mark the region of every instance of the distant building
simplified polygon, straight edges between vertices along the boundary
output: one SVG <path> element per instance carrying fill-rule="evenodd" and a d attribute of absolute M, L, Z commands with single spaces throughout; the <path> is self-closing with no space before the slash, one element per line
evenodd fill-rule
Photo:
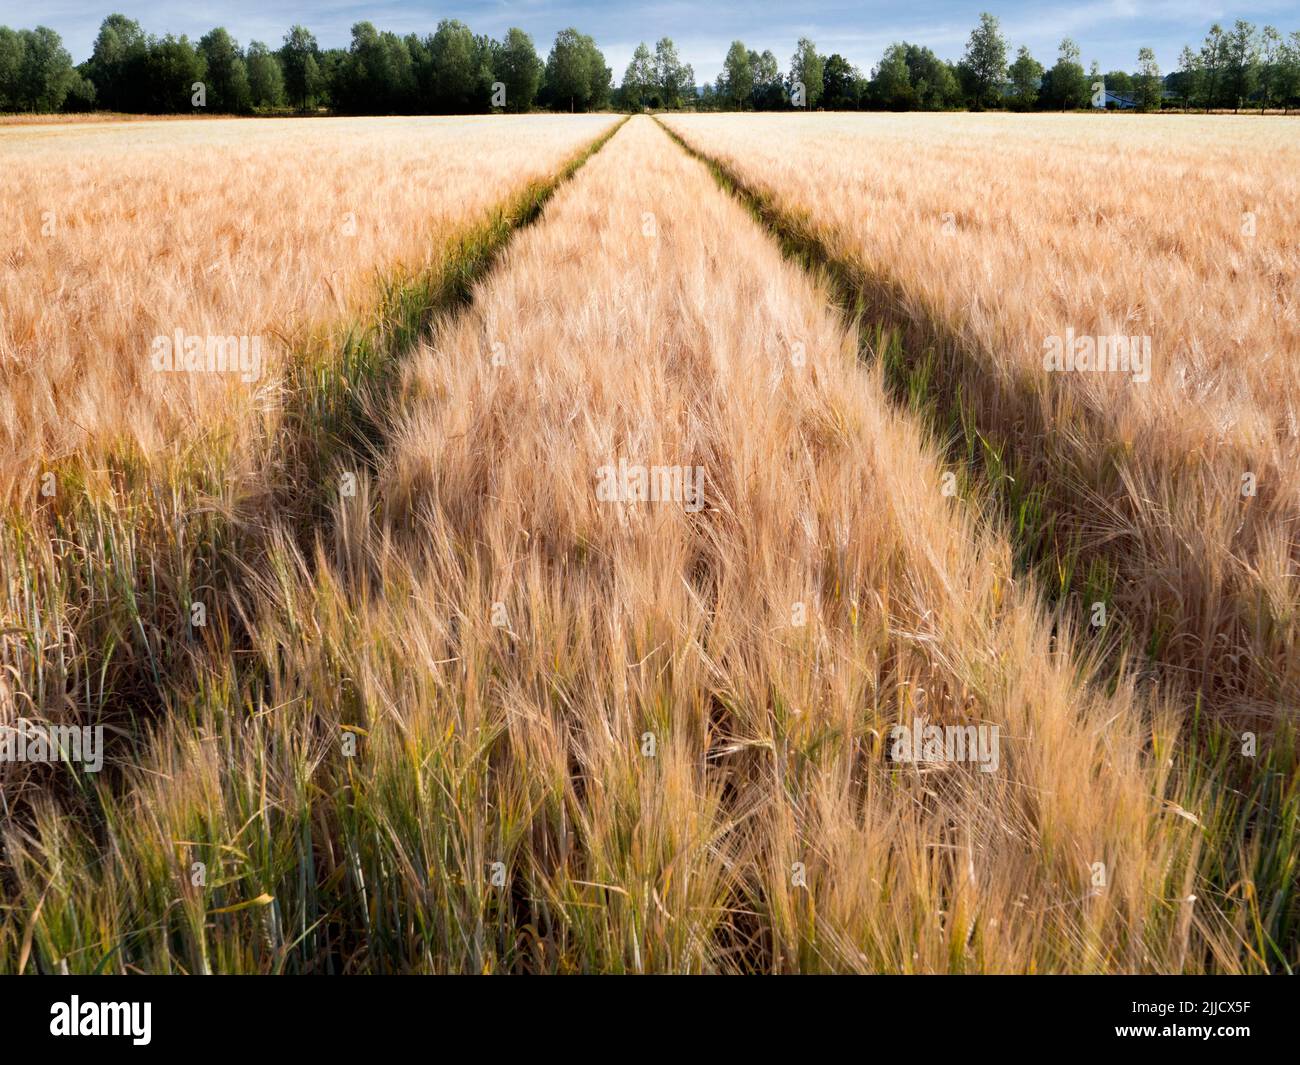
<path fill-rule="evenodd" d="M 1093 107 L 1099 109 L 1134 109 L 1138 106 L 1135 96 L 1129 93 L 1119 93 L 1107 89 L 1103 89 L 1101 96 L 1094 99 Z"/>

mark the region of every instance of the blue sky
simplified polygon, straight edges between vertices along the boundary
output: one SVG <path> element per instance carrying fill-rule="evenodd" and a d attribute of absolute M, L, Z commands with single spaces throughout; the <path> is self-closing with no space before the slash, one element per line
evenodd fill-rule
<path fill-rule="evenodd" d="M 1182 44 L 1199 42 L 1211 22 L 1245 18 L 1260 25 L 1272 22 L 1285 32 L 1300 28 L 1300 4 L 1295 0 L 1250 0 L 1232 7 L 1208 0 L 1084 0 L 1078 3 L 995 0 L 918 0 L 914 3 L 832 0 L 713 0 L 625 3 L 614 0 L 468 0 L 357 3 L 346 0 L 225 0 L 220 4 L 127 0 L 41 0 L 37 5 L 0 0 L 0 24 L 26 28 L 39 23 L 57 30 L 77 62 L 88 57 L 100 20 L 111 11 L 121 11 L 155 33 L 187 33 L 194 39 L 216 24 L 224 25 L 243 43 L 256 38 L 277 46 L 287 28 L 297 21 L 310 27 L 323 47 L 347 45 L 352 24 L 363 19 L 399 33 L 430 33 L 442 17 L 461 18 L 475 31 L 498 36 L 509 26 L 520 26 L 531 34 L 544 57 L 556 31 L 572 24 L 595 38 L 619 80 L 637 42 L 671 36 L 700 81 L 715 79 L 729 43 L 738 37 L 755 50 L 772 49 L 785 69 L 798 37 L 810 36 L 824 55 L 838 51 L 868 74 L 888 42 L 903 39 L 930 46 L 943 58 L 958 58 L 981 9 L 998 15 L 1012 49 L 1026 43 L 1040 61 L 1051 62 L 1061 36 L 1070 35 L 1081 45 L 1085 64 L 1096 58 L 1104 69 L 1134 69 L 1138 47 L 1151 44 L 1164 71 L 1175 69 Z"/>

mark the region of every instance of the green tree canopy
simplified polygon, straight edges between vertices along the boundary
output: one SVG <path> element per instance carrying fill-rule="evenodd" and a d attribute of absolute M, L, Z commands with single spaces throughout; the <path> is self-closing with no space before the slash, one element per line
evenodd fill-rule
<path fill-rule="evenodd" d="M 284 81 L 279 59 L 262 41 L 250 41 L 245 56 L 252 106 L 263 108 L 275 108 L 283 106 L 285 102 Z"/>
<path fill-rule="evenodd" d="M 751 102 L 754 109 L 773 110 L 787 107 L 789 103 L 778 60 L 770 50 L 764 50 L 761 54 L 750 50 L 749 57 L 753 83 Z"/>
<path fill-rule="evenodd" d="M 796 87 L 803 86 L 803 106 L 810 110 L 816 107 L 821 100 L 824 89 L 824 63 L 822 57 L 818 55 L 814 43 L 806 37 L 801 37 L 798 42 L 791 60 L 791 67 L 789 77 L 789 85 L 792 96 Z"/>
<path fill-rule="evenodd" d="M 318 46 L 315 36 L 305 27 L 296 24 L 286 33 L 280 53 L 280 58 L 286 95 L 290 101 L 301 109 L 306 109 L 314 104 L 325 87 L 318 61 Z"/>
<path fill-rule="evenodd" d="M 663 107 L 675 109 L 682 107 L 688 100 L 693 103 L 695 89 L 693 68 L 681 62 L 674 43 L 670 38 L 664 37 L 656 43 L 654 63 L 655 82 Z"/>
<path fill-rule="evenodd" d="M 1224 61 L 1224 85 L 1228 103 L 1236 112 L 1255 91 L 1259 76 L 1259 46 L 1254 24 L 1237 19 L 1232 30 L 1227 34 Z"/>
<path fill-rule="evenodd" d="M 547 61 L 543 85 L 548 102 L 559 109 L 590 110 L 606 106 L 609 100 L 612 75 L 593 39 L 571 27 L 558 32 Z"/>
<path fill-rule="evenodd" d="M 623 105 L 631 110 L 641 110 L 651 103 L 655 89 L 655 77 L 653 56 L 646 44 L 640 41 L 635 49 L 632 57 L 624 74 L 620 88 Z"/>
<path fill-rule="evenodd" d="M 1163 94 L 1163 82 L 1153 49 L 1146 47 L 1141 47 L 1138 54 L 1139 71 L 1134 81 L 1134 88 L 1138 108 L 1143 111 L 1160 110 Z"/>
<path fill-rule="evenodd" d="M 198 49 L 206 64 L 207 106 L 211 109 L 242 114 L 250 109 L 252 96 L 244 60 L 238 44 L 223 27 L 216 27 L 200 39 Z"/>
<path fill-rule="evenodd" d="M 905 110 L 913 107 L 914 101 L 910 72 L 906 62 L 906 44 L 899 43 L 890 45 L 885 52 L 871 79 L 871 97 L 878 106 L 896 110 Z"/>
<path fill-rule="evenodd" d="M 732 42 L 724 60 L 722 74 L 719 80 L 719 90 L 727 107 L 734 110 L 743 110 L 751 101 L 755 89 L 754 69 L 751 59 L 752 53 L 748 51 L 742 41 L 736 40 Z"/>
<path fill-rule="evenodd" d="M 515 112 L 527 112 L 532 106 L 539 88 L 543 67 L 531 37 L 521 29 L 509 28 L 497 53 L 495 73 L 497 79 L 504 84 L 506 91 L 506 109 Z"/>
<path fill-rule="evenodd" d="M 60 110 L 73 89 L 83 94 L 87 91 L 58 33 L 48 27 L 38 26 L 33 30 L 15 30 L 0 26 L 0 110 L 51 112 Z"/>
<path fill-rule="evenodd" d="M 998 19 L 989 13 L 982 13 L 978 24 L 970 35 L 963 61 L 963 66 L 969 78 L 976 108 L 981 108 L 993 100 L 1006 75 L 1006 43 L 1000 31 Z"/>
<path fill-rule="evenodd" d="M 1049 75 L 1048 92 L 1050 103 L 1063 110 L 1087 107 L 1090 97 L 1090 90 L 1086 74 L 1080 60 L 1080 51 L 1076 43 L 1070 38 L 1064 38 L 1060 44 L 1058 58 Z"/>
<path fill-rule="evenodd" d="M 826 58 L 823 69 L 823 91 L 822 104 L 825 108 L 833 110 L 853 110 L 859 107 L 861 100 L 861 90 L 862 78 L 860 72 L 844 57 L 836 53 Z"/>
<path fill-rule="evenodd" d="M 1037 106 L 1043 81 L 1044 71 L 1042 64 L 1035 60 L 1026 46 L 1021 46 L 1014 61 L 1008 70 L 1011 87 L 1010 103 L 1018 109 L 1029 110 Z"/>

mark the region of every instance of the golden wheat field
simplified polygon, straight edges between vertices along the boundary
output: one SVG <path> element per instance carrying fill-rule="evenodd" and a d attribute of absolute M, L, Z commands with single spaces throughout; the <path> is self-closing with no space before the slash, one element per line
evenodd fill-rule
<path fill-rule="evenodd" d="M 1249 723 L 1293 715 L 1300 692 L 1300 302 L 1300 121 L 1217 124 L 1211 116 L 1117 124 L 1070 117 L 910 116 L 673 116 L 665 122 L 697 149 L 715 158 L 857 279 L 871 312 L 905 333 L 905 376 L 959 412 L 963 430 L 996 455 L 994 475 L 1013 479 L 1022 519 L 1054 540 L 1047 567 L 1066 590 L 1077 590 L 1083 619 L 1091 602 L 1105 600 L 1134 642 L 1168 677 L 1203 692 L 1214 710 Z M 1043 358 L 1067 338 L 1138 338 L 1142 355 L 1124 365 L 1046 372 Z"/>
<path fill-rule="evenodd" d="M 1268 973 L 1300 965 L 1299 788 L 1294 727 L 1299 493 L 1296 124 L 1288 120 L 812 114 L 164 122 L 0 126 L 6 252 L 0 346 L 6 512 L 0 535 L 0 722 L 8 736 L 102 728 L 101 757 L 0 762 L 0 972 L 297 973 Z M 1047 365 L 1051 354 L 1116 335 L 1126 364 L 1102 371 Z M 264 373 L 245 377 L 225 337 L 266 337 Z"/>
<path fill-rule="evenodd" d="M 150 456 L 223 421 L 254 417 L 273 405 L 283 355 L 323 336 L 328 341 L 376 300 L 376 281 L 420 273 L 452 241 L 510 195 L 549 173 L 612 121 L 608 116 L 540 117 L 489 123 L 481 119 L 300 120 L 85 123 L 0 127 L 0 221 L 12 238 L 0 271 L 5 298 L 0 330 L 0 448 L 4 452 L 0 489 L 31 497 L 39 484 L 32 474 L 41 463 L 128 443 Z M 260 337 L 260 363 L 248 356 L 239 373 L 154 373 L 152 340 L 178 331 L 185 336 Z"/>

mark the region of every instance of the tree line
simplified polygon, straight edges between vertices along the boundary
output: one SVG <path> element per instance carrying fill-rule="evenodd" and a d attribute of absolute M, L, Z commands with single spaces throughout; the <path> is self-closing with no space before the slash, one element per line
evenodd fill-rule
<path fill-rule="evenodd" d="M 511 27 L 500 40 L 474 33 L 459 19 L 443 19 L 432 34 L 399 36 L 363 21 L 353 26 L 350 47 L 322 49 L 307 27 L 293 25 L 276 49 L 254 39 L 244 48 L 221 26 L 192 43 L 186 35 L 148 35 L 136 21 L 116 13 L 103 20 L 90 59 L 76 66 L 53 29 L 0 30 L 0 111 L 40 112 L 106 110 L 132 113 L 182 113 L 200 109 L 231 114 L 324 109 L 347 114 L 478 113 L 496 111 L 623 109 L 770 110 L 797 108 L 837 110 L 1060 109 L 1124 106 L 1150 111 L 1170 106 L 1210 109 L 1289 107 L 1300 97 L 1300 30 L 1286 36 L 1270 25 L 1261 30 L 1241 19 L 1230 30 L 1214 23 L 1200 48 L 1184 47 L 1177 71 L 1163 76 L 1151 48 L 1138 49 L 1136 70 L 1102 72 L 1095 62 L 1085 71 L 1077 43 L 1063 39 L 1053 66 L 1045 67 L 1022 45 L 1012 59 L 997 18 L 986 12 L 972 32 L 961 60 L 943 61 L 928 47 L 906 42 L 891 44 L 867 76 L 840 54 L 822 55 L 810 39 L 800 38 L 785 73 L 771 50 L 758 53 L 737 39 L 729 48 L 716 82 L 697 85 L 692 65 L 683 63 L 671 38 L 638 45 L 618 87 L 595 40 L 573 28 L 559 31 L 544 62 L 527 32 Z"/>
<path fill-rule="evenodd" d="M 1079 46 L 1068 37 L 1061 41 L 1055 62 L 1047 68 L 1022 45 L 1012 60 L 997 18 L 985 12 L 970 35 L 963 57 L 956 63 L 942 60 L 928 47 L 906 42 L 892 43 L 867 77 L 840 55 L 819 56 L 811 40 L 801 39 L 791 60 L 789 74 L 782 76 L 772 52 L 755 53 L 738 40 L 732 43 L 716 83 L 704 86 L 695 104 L 698 108 L 722 110 L 770 110 L 791 106 L 796 89 L 802 89 L 804 106 L 835 110 L 930 110 L 1002 108 L 1014 110 L 1069 110 L 1092 107 L 1128 107 L 1149 112 L 1169 107 L 1239 110 L 1249 106 L 1290 108 L 1300 97 L 1300 30 L 1285 37 L 1271 25 L 1260 30 L 1240 19 L 1229 32 L 1214 23 L 1200 49 L 1184 47 L 1178 71 L 1163 77 L 1151 47 L 1138 49 L 1136 70 L 1103 72 L 1095 61 L 1085 72 Z"/>
<path fill-rule="evenodd" d="M 292 26 L 277 49 L 255 39 L 244 48 L 221 26 L 192 43 L 186 35 L 148 35 L 136 21 L 115 13 L 102 22 L 89 60 L 75 67 L 56 33 L 42 26 L 32 31 L 0 28 L 0 111 L 82 111 L 96 109 L 131 113 L 187 113 L 201 107 L 214 112 L 245 114 L 261 111 L 329 109 L 348 114 L 472 113 L 493 110 L 527 111 L 537 106 L 584 111 L 610 107 L 612 75 L 593 39 L 572 28 L 560 31 L 544 63 L 528 33 L 513 27 L 499 40 L 475 34 L 460 20 L 443 19 L 432 34 L 399 36 L 362 21 L 353 26 L 349 48 L 322 49 L 307 27 Z"/>

